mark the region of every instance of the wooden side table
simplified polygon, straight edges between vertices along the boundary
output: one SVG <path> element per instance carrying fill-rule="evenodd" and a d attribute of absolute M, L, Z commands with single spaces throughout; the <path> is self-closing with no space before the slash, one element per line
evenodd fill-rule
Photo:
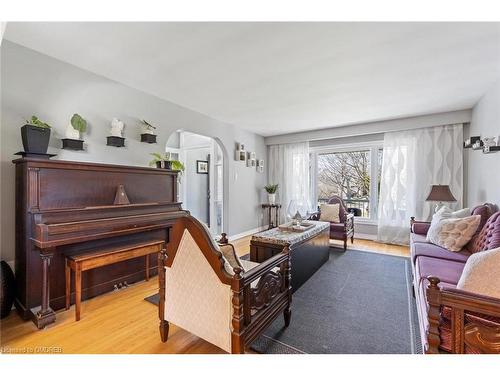
<path fill-rule="evenodd" d="M 268 209 L 268 220 L 269 224 L 268 229 L 271 229 L 278 226 L 279 224 L 279 218 L 280 214 L 281 204 L 277 203 L 273 204 L 265 203 L 261 205 L 264 210 Z M 273 213 L 274 210 L 274 215 Z M 273 220 L 274 217 L 274 222 Z"/>

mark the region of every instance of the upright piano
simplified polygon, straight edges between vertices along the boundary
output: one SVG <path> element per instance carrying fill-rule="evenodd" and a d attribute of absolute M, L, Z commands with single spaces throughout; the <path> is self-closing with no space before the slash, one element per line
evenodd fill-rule
<path fill-rule="evenodd" d="M 154 240 L 163 240 L 166 244 L 169 239 L 169 231 L 177 218 L 188 215 L 177 200 L 177 172 L 153 168 L 123 166 L 32 158 L 22 158 L 13 161 L 16 169 L 16 260 L 15 264 L 17 285 L 15 304 L 18 312 L 25 320 L 32 319 L 39 329 L 55 321 L 55 311 L 65 306 L 65 257 L 115 246 L 139 244 Z M 145 278 L 145 263 L 137 258 L 85 272 L 82 278 L 82 298 L 86 299 L 113 290 L 114 285 L 125 282 L 133 283 Z M 130 204 L 114 204 L 117 189 L 124 189 Z M 150 263 L 150 274 L 156 273 L 156 259 Z"/>

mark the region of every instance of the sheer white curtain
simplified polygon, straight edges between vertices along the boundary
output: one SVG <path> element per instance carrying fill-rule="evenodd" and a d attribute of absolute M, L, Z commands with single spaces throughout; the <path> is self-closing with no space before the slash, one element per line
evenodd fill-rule
<path fill-rule="evenodd" d="M 269 146 L 268 165 L 268 182 L 272 184 L 279 184 L 277 196 L 277 202 L 281 203 L 282 207 L 281 212 L 281 222 L 285 222 L 287 206 L 292 199 L 299 200 L 307 200 L 310 205 L 311 200 L 309 170 L 309 142 L 300 143 L 273 145 Z"/>
<path fill-rule="evenodd" d="M 383 157 L 378 210 L 378 241 L 382 242 L 400 244 L 409 244 L 409 221 L 411 216 L 415 216 L 419 220 L 427 220 L 431 218 L 433 211 L 433 203 L 425 201 L 432 184 L 449 185 L 452 192 L 457 201 L 451 208 L 462 208 L 463 188 L 463 124 L 457 124 L 406 131 L 385 133 L 384 139 Z"/>

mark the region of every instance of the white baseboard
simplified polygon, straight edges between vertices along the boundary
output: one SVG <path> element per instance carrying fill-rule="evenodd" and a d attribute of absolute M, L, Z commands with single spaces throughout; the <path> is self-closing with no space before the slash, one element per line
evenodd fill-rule
<path fill-rule="evenodd" d="M 259 227 L 243 232 L 233 235 L 229 236 L 228 239 L 230 241 L 234 241 L 244 237 L 252 235 L 256 233 L 264 230 L 267 229 L 268 225 Z"/>

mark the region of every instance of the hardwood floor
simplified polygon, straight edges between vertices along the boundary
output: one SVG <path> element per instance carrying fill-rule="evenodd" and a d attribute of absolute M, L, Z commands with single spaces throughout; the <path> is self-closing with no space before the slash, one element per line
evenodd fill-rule
<path fill-rule="evenodd" d="M 147 282 L 141 282 L 124 289 L 107 294 L 82 302 L 82 316 L 79 322 L 74 321 L 74 305 L 67 311 L 58 311 L 56 323 L 40 331 L 29 321 L 25 322 L 13 311 L 10 316 L 0 321 L 0 352 L 9 353 L 184 353 L 224 353 L 221 349 L 173 325 L 170 326 L 169 338 L 166 343 L 161 343 L 158 331 L 158 314 L 157 307 L 143 299 L 158 292 L 158 281 L 156 277 Z M 381 244 L 366 240 L 355 240 L 353 245 L 349 244 L 348 248 L 400 256 L 409 256 L 409 247 Z M 233 242 L 239 256 L 249 253 L 250 236 Z"/>
<path fill-rule="evenodd" d="M 403 246 L 395 245 L 380 243 L 373 241 L 369 240 L 355 239 L 352 245 L 348 241 L 348 249 L 355 250 L 380 253 L 390 255 L 408 257 L 410 256 L 409 246 Z M 336 246 L 342 247 L 344 242 L 333 240 L 329 241 Z"/>

